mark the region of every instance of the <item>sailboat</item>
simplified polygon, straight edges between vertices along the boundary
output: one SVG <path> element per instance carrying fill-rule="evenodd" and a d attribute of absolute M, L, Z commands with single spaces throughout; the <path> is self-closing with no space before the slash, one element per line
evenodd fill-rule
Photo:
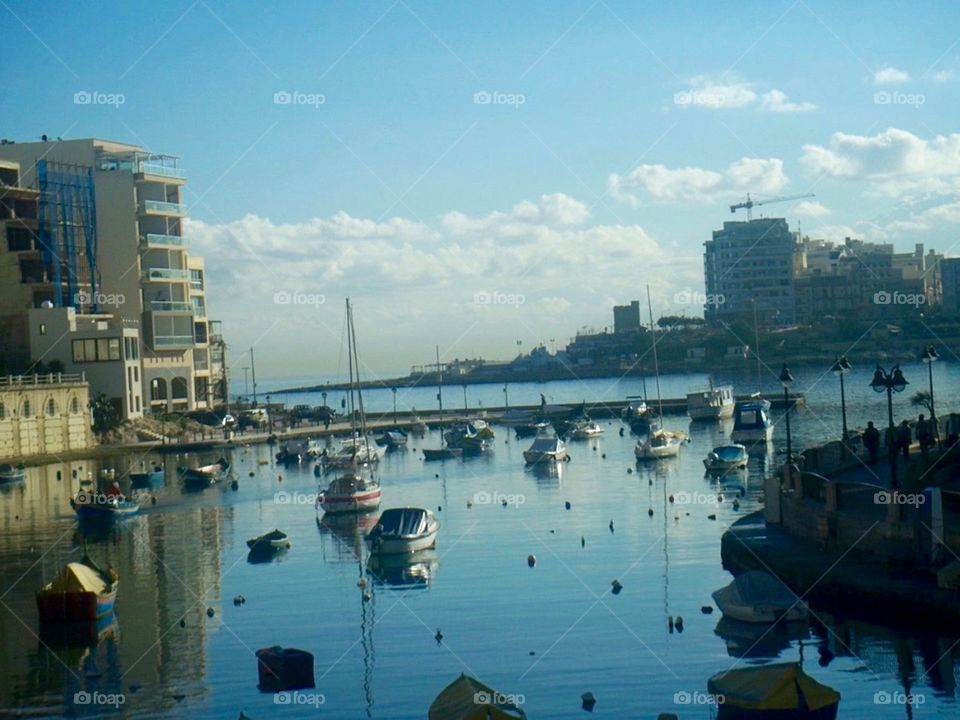
<path fill-rule="evenodd" d="M 456 446 L 448 445 L 439 449 L 423 449 L 424 460 L 440 460 L 453 458 L 458 459 L 462 459 L 464 454 L 463 448 Z M 437 397 L 439 405 L 439 423 L 441 434 L 443 436 L 443 415 L 442 392 L 442 373 L 439 356 L 439 348 L 438 345 L 436 349 L 438 388 Z"/>
<path fill-rule="evenodd" d="M 329 513 L 363 512 L 375 509 L 380 505 L 382 492 L 379 482 L 370 473 L 369 477 L 364 475 L 364 469 L 369 467 L 368 463 L 354 462 L 340 475 L 333 479 L 325 490 L 321 490 L 316 501 L 317 508 Z M 358 460 L 376 455 L 369 445 L 361 390 L 360 389 L 356 339 L 352 308 L 348 297 L 346 301 L 346 319 L 348 354 L 349 382 L 348 406 L 351 426 L 353 457 Z M 359 414 L 359 428 L 357 423 Z"/>
<path fill-rule="evenodd" d="M 651 430 L 646 440 L 638 441 L 635 448 L 635 454 L 638 460 L 655 460 L 679 455 L 680 448 L 687 436 L 681 432 L 667 431 L 661 428 Z M 659 417 L 663 417 L 662 399 L 661 395 L 655 326 L 653 320 L 649 286 L 647 286 L 648 306 L 656 379 L 658 410 Z"/>

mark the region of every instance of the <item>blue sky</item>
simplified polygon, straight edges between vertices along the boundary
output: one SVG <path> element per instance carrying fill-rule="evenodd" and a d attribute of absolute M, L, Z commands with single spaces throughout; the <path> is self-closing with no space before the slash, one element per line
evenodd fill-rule
<path fill-rule="evenodd" d="M 0 136 L 25 141 L 40 135 L 118 139 L 179 155 L 186 170 L 194 247 L 207 258 L 211 306 L 239 347 L 261 342 L 269 374 L 301 374 L 336 364 L 343 295 L 354 296 L 365 359 L 374 370 L 399 370 L 428 358 L 434 342 L 450 357 L 504 355 L 552 338 L 568 338 L 581 326 L 610 324 L 610 303 L 629 301 L 651 283 L 656 311 L 695 314 L 697 309 L 673 307 L 677 291 L 702 290 L 701 243 L 731 214 L 726 206 L 748 191 L 773 196 L 815 192 L 816 199 L 770 207 L 812 236 L 840 239 L 850 234 L 907 248 L 920 241 L 959 255 L 953 244 L 960 216 L 960 137 L 954 134 L 960 87 L 960 38 L 953 4 L 870 3 L 856 7 L 817 2 L 653 3 L 614 2 L 482 3 L 417 2 L 319 3 L 30 3 L 0 0 L 4 75 Z M 76 105 L 77 91 L 122 94 L 123 105 Z M 276 306 L 277 292 L 322 296 L 325 304 Z M 320 346 L 308 359 L 301 350 L 307 326 Z M 274 102 L 285 91 L 292 103 Z"/>

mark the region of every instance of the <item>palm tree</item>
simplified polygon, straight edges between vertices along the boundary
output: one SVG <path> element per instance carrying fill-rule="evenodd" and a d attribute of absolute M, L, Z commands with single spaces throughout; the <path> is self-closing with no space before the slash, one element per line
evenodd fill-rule
<path fill-rule="evenodd" d="M 933 404 L 931 394 L 927 391 L 917 391 L 911 398 L 911 405 L 914 407 L 922 407 L 932 414 L 932 408 Z"/>

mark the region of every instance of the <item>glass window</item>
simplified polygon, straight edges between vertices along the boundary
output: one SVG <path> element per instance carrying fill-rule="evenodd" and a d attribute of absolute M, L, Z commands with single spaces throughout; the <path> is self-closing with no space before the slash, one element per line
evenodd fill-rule
<path fill-rule="evenodd" d="M 84 353 L 86 362 L 92 362 L 96 360 L 96 339 L 87 339 L 82 342 L 84 342 Z"/>
<path fill-rule="evenodd" d="M 24 418 L 32 418 L 32 409 L 31 404 L 29 399 L 25 399 L 22 406 L 21 417 Z"/>
<path fill-rule="evenodd" d="M 139 412 L 141 411 L 141 399 L 139 395 L 135 397 L 136 411 Z"/>
<path fill-rule="evenodd" d="M 84 340 L 74 340 L 72 343 L 72 352 L 73 362 L 79 363 L 85 361 L 84 348 Z"/>
<path fill-rule="evenodd" d="M 6 411 L 5 406 L 3 402 L 0 402 L 0 420 L 1 420 L 5 419 L 6 415 Z"/>
<path fill-rule="evenodd" d="M 106 361 L 109 357 L 109 340 L 105 338 L 99 338 L 97 341 L 97 361 Z"/>
<path fill-rule="evenodd" d="M 120 347 L 120 340 L 117 338 L 110 338 L 109 341 L 109 360 L 121 360 Z"/>
<path fill-rule="evenodd" d="M 80 404 L 78 398 L 74 396 L 70 402 L 70 410 L 71 414 L 78 414 L 80 411 Z"/>
<path fill-rule="evenodd" d="M 57 414 L 57 406 L 55 401 L 53 398 L 49 398 L 46 404 L 46 415 L 52 417 Z"/>
<path fill-rule="evenodd" d="M 135 383 L 140 381 L 139 380 L 139 368 L 136 366 L 134 366 L 133 371 L 133 378 Z"/>

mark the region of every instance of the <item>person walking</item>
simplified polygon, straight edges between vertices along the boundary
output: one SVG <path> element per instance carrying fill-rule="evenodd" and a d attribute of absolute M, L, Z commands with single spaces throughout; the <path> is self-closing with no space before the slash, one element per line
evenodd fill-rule
<path fill-rule="evenodd" d="M 926 419 L 924 415 L 920 413 L 916 426 L 917 438 L 924 461 L 928 460 L 928 453 L 929 449 L 934 443 L 934 435 L 931 421 Z"/>
<path fill-rule="evenodd" d="M 908 420 L 903 420 L 897 429 L 895 438 L 897 447 L 900 449 L 904 459 L 909 459 L 909 449 L 912 439 L 912 433 Z"/>
<path fill-rule="evenodd" d="M 880 441 L 880 435 L 879 430 L 875 427 L 873 422 L 869 421 L 867 427 L 863 433 L 863 443 L 867 450 L 869 455 L 869 465 L 875 465 L 878 460 Z"/>

